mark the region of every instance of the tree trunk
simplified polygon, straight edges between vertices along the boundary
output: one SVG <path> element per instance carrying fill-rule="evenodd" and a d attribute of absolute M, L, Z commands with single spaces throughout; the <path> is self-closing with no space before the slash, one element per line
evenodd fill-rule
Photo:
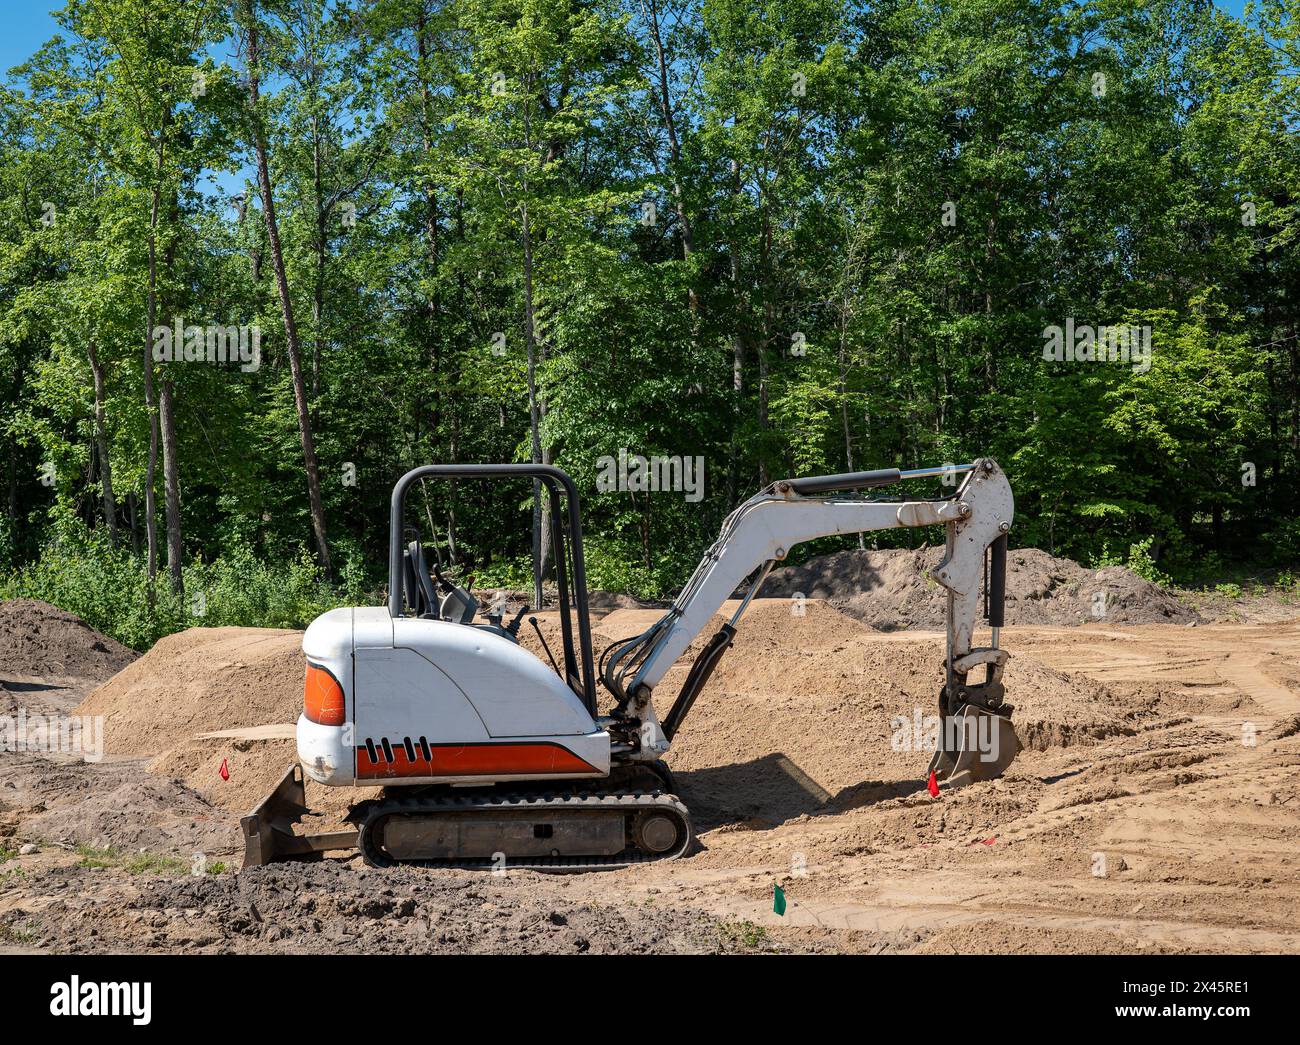
<path fill-rule="evenodd" d="M 524 329 L 527 354 L 527 381 L 530 427 L 530 459 L 533 464 L 543 463 L 540 435 L 541 408 L 538 399 L 536 373 L 538 349 L 535 331 L 532 243 L 527 201 L 522 204 L 522 235 L 524 274 Z M 534 490 L 532 520 L 534 579 L 534 609 L 540 610 L 543 605 L 543 584 L 549 539 L 549 513 L 543 501 L 543 492 L 540 482 L 534 481 Z"/>
<path fill-rule="evenodd" d="M 327 249 L 326 241 L 328 216 L 323 196 L 321 155 L 318 118 L 313 115 L 313 179 L 315 199 L 316 226 L 315 265 L 313 284 L 312 323 L 312 371 L 311 396 L 314 404 L 319 395 L 322 348 L 323 294 Z"/>
<path fill-rule="evenodd" d="M 680 146 L 670 94 L 670 80 L 667 61 L 663 45 L 656 0 L 642 0 L 643 13 L 647 20 L 656 55 L 658 79 L 657 100 L 668 138 L 670 159 L 669 176 L 674 198 L 674 205 L 681 232 L 683 260 L 689 262 L 693 251 L 693 230 L 685 207 L 679 174 L 680 168 Z M 693 316 L 698 312 L 698 296 L 693 285 L 688 288 L 688 305 Z"/>
<path fill-rule="evenodd" d="M 739 250 L 733 230 L 729 230 L 727 244 L 729 260 L 729 276 L 732 289 L 735 327 L 732 336 L 732 386 L 734 401 L 729 457 L 728 478 L 728 504 L 735 504 L 738 497 L 740 462 L 739 431 L 743 415 L 743 404 L 745 388 L 744 374 L 746 361 L 742 311 L 740 296 L 740 273 Z M 739 163 L 733 158 L 729 163 L 732 182 L 732 194 L 737 198 L 740 193 Z"/>
<path fill-rule="evenodd" d="M 103 367 L 99 360 L 93 336 L 88 342 L 87 350 L 93 378 L 95 431 L 94 435 L 95 447 L 99 465 L 102 510 L 110 542 L 116 544 L 118 536 L 116 518 L 116 507 L 112 479 L 112 472 L 106 428 L 105 387 L 105 377 Z"/>
<path fill-rule="evenodd" d="M 537 364 L 545 360 L 544 352 L 536 336 L 536 318 L 532 232 L 528 202 L 529 183 L 525 180 L 522 187 L 521 216 L 521 233 L 524 269 L 524 323 L 527 354 L 527 381 L 530 421 L 530 458 L 533 464 L 550 464 L 550 453 L 543 450 L 540 439 L 540 424 L 545 415 L 545 404 L 537 394 Z M 543 583 L 548 563 L 551 535 L 549 504 L 543 501 L 541 484 L 534 481 L 533 518 L 534 600 L 536 610 L 543 607 Z M 524 112 L 525 139 L 531 151 L 536 147 L 533 141 L 530 103 L 526 102 Z M 545 156 L 541 162 L 548 162 Z"/>
<path fill-rule="evenodd" d="M 135 492 L 129 491 L 127 495 L 127 513 L 131 536 L 132 551 L 134 555 L 139 555 L 141 550 L 140 538 L 138 526 Z"/>
<path fill-rule="evenodd" d="M 838 356 L 838 385 L 841 425 L 845 452 L 846 472 L 855 472 L 855 463 L 848 407 L 848 382 L 849 368 L 847 338 L 848 317 L 850 308 L 849 297 L 846 289 L 841 298 Z M 860 530 L 857 536 L 859 549 L 865 549 L 865 535 Z"/>
<path fill-rule="evenodd" d="M 144 346 L 143 368 L 145 399 L 150 429 L 148 455 L 145 480 L 145 522 L 147 553 L 148 599 L 153 604 L 158 558 L 155 485 L 159 442 L 159 431 L 152 352 L 153 331 L 156 324 L 157 296 L 156 234 L 161 196 L 161 184 L 156 181 L 152 197 L 148 249 L 148 273 L 146 299 L 146 328 Z M 162 137 L 160 133 L 156 177 L 162 179 L 163 150 Z"/>
<path fill-rule="evenodd" d="M 327 578 L 332 573 L 320 487 L 318 463 L 314 447 L 307 395 L 301 361 L 300 346 L 275 214 L 266 143 L 259 110 L 259 39 L 254 0 L 244 0 L 243 9 L 248 45 L 248 67 L 249 121 L 256 157 L 257 172 L 269 247 L 283 319 L 307 481 L 311 515 L 318 560 Z"/>
<path fill-rule="evenodd" d="M 175 415 L 175 393 L 173 383 L 165 370 L 161 386 L 160 419 L 164 481 L 168 570 L 171 586 L 177 596 L 183 598 L 183 548 L 180 509 L 181 499 L 180 495 L 178 449 Z M 179 226 L 177 193 L 173 192 L 169 198 L 168 214 L 170 227 L 174 229 Z M 173 272 L 175 261 L 175 240 L 169 237 L 164 256 L 164 271 Z"/>
<path fill-rule="evenodd" d="M 164 474 L 168 572 L 172 588 L 178 597 L 183 597 L 183 546 L 181 530 L 179 473 L 173 385 L 169 378 L 164 377 L 161 384 L 160 413 Z"/>
<path fill-rule="evenodd" d="M 773 301 L 775 290 L 770 272 L 772 236 L 770 216 L 764 203 L 763 210 L 761 244 L 760 275 L 764 289 L 762 297 L 762 335 L 757 347 L 757 358 L 759 370 L 758 393 L 758 421 L 761 437 L 765 437 L 769 427 L 770 380 L 768 350 L 774 338 L 775 313 Z M 759 468 L 759 487 L 766 487 L 770 481 L 766 451 L 760 455 Z"/>

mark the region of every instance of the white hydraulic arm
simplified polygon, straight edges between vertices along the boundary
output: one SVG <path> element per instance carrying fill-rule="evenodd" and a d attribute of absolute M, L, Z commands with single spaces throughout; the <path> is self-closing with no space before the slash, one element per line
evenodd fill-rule
<path fill-rule="evenodd" d="M 964 685 L 966 672 L 977 663 L 987 663 L 999 677 L 1006 654 L 997 649 L 997 616 L 991 649 L 972 650 L 971 643 L 979 609 L 986 550 L 1008 532 L 1015 512 L 1012 492 L 1005 474 L 991 457 L 971 464 L 902 472 L 895 470 L 779 481 L 740 505 L 724 522 L 722 531 L 671 608 L 647 632 L 609 648 L 601 664 L 604 684 L 620 698 L 620 711 L 643 721 L 656 721 L 650 695 L 659 681 L 746 577 L 761 570 L 727 628 L 731 631 L 773 565 L 786 557 L 794 545 L 821 537 L 903 527 L 946 526 L 946 555 L 931 576 L 948 592 L 948 684 L 956 677 Z M 809 496 L 837 490 L 875 488 L 903 480 L 947 474 L 966 475 L 953 496 L 936 500 L 888 501 L 839 496 Z M 643 757 L 653 757 L 667 748 L 666 740 L 654 739 Z M 718 657 L 731 641 L 718 634 Z M 678 723 L 665 721 L 669 740 Z"/>

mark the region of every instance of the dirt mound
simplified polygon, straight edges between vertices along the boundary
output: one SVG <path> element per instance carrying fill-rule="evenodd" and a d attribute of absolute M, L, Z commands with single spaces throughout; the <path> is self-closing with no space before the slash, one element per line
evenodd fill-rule
<path fill-rule="evenodd" d="M 293 723 L 301 710 L 304 664 L 299 631 L 226 627 L 193 629 L 163 638 L 149 652 L 92 693 L 76 710 L 79 715 L 103 715 L 106 752 L 116 755 L 156 755 L 201 734 L 264 725 Z"/>
<path fill-rule="evenodd" d="M 136 852 L 143 848 L 188 857 L 192 852 L 233 853 L 242 845 L 236 821 L 197 794 L 141 772 L 139 760 L 85 762 L 73 757 L 53 759 L 24 753 L 6 753 L 0 763 L 0 836 L 12 833 L 24 840 Z"/>
<path fill-rule="evenodd" d="M 150 756 L 149 772 L 178 781 L 225 811 L 243 813 L 253 808 L 279 781 L 286 768 L 297 759 L 293 725 L 301 711 L 304 665 L 299 630 L 196 628 L 164 638 L 134 664 L 94 691 L 76 710 L 78 714 L 104 716 L 104 748 L 109 755 Z M 373 795 L 374 789 L 330 789 L 308 782 L 308 802 L 322 816 L 312 830 L 340 821 L 352 803 Z M 228 778 L 220 774 L 224 762 Z"/>
<path fill-rule="evenodd" d="M 177 743 L 148 762 L 147 768 L 150 772 L 171 778 L 200 793 L 221 809 L 240 814 L 247 813 L 279 783 L 287 769 L 298 760 L 293 726 L 285 724 L 203 735 Z M 313 814 L 304 824 L 303 830 L 314 832 L 341 827 L 353 804 L 379 795 L 379 788 L 334 788 L 322 786 L 308 779 L 306 783 L 307 803 Z M 227 777 L 220 775 L 224 763 Z"/>
<path fill-rule="evenodd" d="M 0 676 L 9 676 L 108 679 L 136 659 L 138 654 L 92 628 L 79 617 L 39 600 L 16 599 L 0 601 Z"/>
<path fill-rule="evenodd" d="M 941 636 L 882 635 L 820 600 L 757 599 L 747 609 L 735 642 L 697 702 L 670 755 L 686 796 L 707 823 L 730 823 L 754 817 L 772 823 L 861 802 L 864 788 L 914 789 L 923 773 L 934 734 L 925 717 L 935 715 L 944 654 Z M 195 629 L 169 637 L 82 702 L 78 713 L 104 715 L 105 748 L 110 755 L 150 755 L 149 771 L 181 781 L 223 809 L 244 813 L 269 791 L 295 757 L 292 727 L 301 706 L 303 668 L 299 632 L 225 628 Z M 1022 745 L 1037 750 L 1098 742 L 1134 732 L 1158 715 L 1155 700 L 1123 696 L 1098 683 L 1059 672 L 1015 650 L 1005 677 Z M 661 715 L 666 712 L 699 648 L 736 609 L 727 603 L 657 689 Z M 594 630 L 596 645 L 643 630 L 659 617 L 657 609 L 616 609 Z M 314 787 L 308 801 L 331 823 L 338 822 L 361 793 Z M 560 640 L 553 613 L 542 622 L 554 649 Z"/>
<path fill-rule="evenodd" d="M 960 923 L 952 928 L 941 930 L 918 947 L 916 954 L 1021 954 L 1064 953 L 1093 955 L 1117 954 L 1194 953 L 1189 948 L 1155 945 L 1140 939 L 1134 933 L 1127 939 L 1116 933 L 1097 931 L 1052 929 L 1020 923 L 1008 924 L 1000 918 Z"/>
<path fill-rule="evenodd" d="M 849 550 L 816 557 L 801 565 L 774 570 L 761 590 L 765 596 L 822 598 L 838 609 L 883 631 L 944 628 L 945 624 L 945 591 L 928 576 L 943 557 L 942 547 L 916 549 Z M 1194 623 L 1202 620 L 1195 611 L 1169 592 L 1119 565 L 1092 571 L 1068 559 L 1055 557 L 1036 548 L 1013 550 L 1008 554 L 1006 620 L 1008 624 L 1069 625 L 1100 621 L 1110 623 Z"/>
<path fill-rule="evenodd" d="M 677 737 L 669 759 L 686 798 L 705 822 L 779 823 L 792 818 L 852 808 L 866 799 L 918 791 L 932 749 L 938 692 L 943 680 L 944 641 L 938 636 L 882 636 L 816 602 L 806 602 L 804 618 L 790 615 L 796 603 L 759 599 L 744 618 L 733 649 L 726 654 Z M 1018 738 L 1027 749 L 1093 745 L 1112 737 L 1131 735 L 1160 717 L 1155 700 L 1115 691 L 1096 681 L 1058 671 L 1013 650 L 1004 678 Z M 678 664 L 660 684 L 658 710 L 663 715 L 684 680 L 686 667 Z"/>
<path fill-rule="evenodd" d="M 225 855 L 237 853 L 240 842 L 238 826 L 223 811 L 207 806 L 199 796 L 172 788 L 166 780 L 145 778 L 125 781 L 112 790 L 86 795 L 82 800 L 50 809 L 25 820 L 24 832 L 35 838 L 60 840 L 97 849 L 145 850 L 189 853 L 194 850 Z"/>
<path fill-rule="evenodd" d="M 841 812 L 880 798 L 905 795 L 919 790 L 932 747 L 938 692 L 943 680 L 944 646 L 942 636 L 923 633 L 884 635 L 820 599 L 755 598 L 740 622 L 735 642 L 697 700 L 668 757 L 685 798 L 704 827 L 725 824 L 771 825 L 807 815 Z M 1013 644 L 1005 680 L 1020 743 L 1031 750 L 1098 744 L 1112 737 L 1130 736 L 1162 716 L 1158 696 L 1113 689 L 1091 679 L 1055 670 Z M 656 706 L 661 719 L 673 702 L 698 651 L 736 610 L 735 601 L 725 604 L 656 689 Z M 617 609 L 592 630 L 596 646 L 643 631 L 661 616 L 658 610 Z M 542 622 L 549 642 L 558 649 L 558 628 L 553 616 Z M 534 638 L 523 632 L 521 640 L 541 653 Z"/>
<path fill-rule="evenodd" d="M 629 595 L 597 589 L 592 589 L 588 595 L 589 610 L 593 616 L 604 614 L 620 609 L 665 609 L 669 603 L 663 602 L 641 600 Z"/>

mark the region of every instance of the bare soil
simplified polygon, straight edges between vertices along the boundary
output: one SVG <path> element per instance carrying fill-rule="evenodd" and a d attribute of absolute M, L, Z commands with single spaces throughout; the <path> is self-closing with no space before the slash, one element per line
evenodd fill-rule
<path fill-rule="evenodd" d="M 944 628 L 946 593 L 929 575 L 943 558 L 942 546 L 917 549 L 850 550 L 812 558 L 802 565 L 774 570 L 761 590 L 766 596 L 822 598 L 841 611 L 882 631 Z M 1093 570 L 1032 547 L 1008 552 L 1006 618 L 1008 624 L 1068 625 L 1099 621 L 1111 623 L 1196 623 L 1202 620 L 1187 598 L 1153 584 L 1122 565 Z"/>
<path fill-rule="evenodd" d="M 760 597 L 751 605 L 736 642 L 698 701 L 669 758 L 700 833 L 700 850 L 687 859 L 623 871 L 575 876 L 366 869 L 355 856 L 240 872 L 237 817 L 261 797 L 294 757 L 290 726 L 302 701 L 299 633 L 205 628 L 171 637 L 92 693 L 93 680 L 19 692 L 25 706 L 103 714 L 108 756 L 92 765 L 67 755 L 0 752 L 0 934 L 0 949 L 72 951 L 676 952 L 763 951 L 980 953 L 1300 952 L 1300 784 L 1300 618 L 1247 624 L 1132 624 L 1108 619 L 1079 626 L 1022 625 L 1006 628 L 1008 697 L 1025 750 L 1003 779 L 929 797 L 922 779 L 929 752 L 903 749 L 901 721 L 933 712 L 942 674 L 942 635 L 925 630 L 880 631 L 824 602 Z M 614 607 L 596 626 L 596 646 L 638 632 L 657 617 L 657 609 Z M 336 818 L 357 795 L 318 788 L 308 799 Z M 658 690 L 670 702 L 685 673 L 689 652 Z M 772 912 L 772 885 L 780 882 L 790 903 L 784 918 Z M 543 630 L 555 636 L 554 615 L 543 614 Z"/>
<path fill-rule="evenodd" d="M 139 654 L 92 628 L 77 616 L 37 599 L 0 600 L 0 679 L 14 677 L 51 677 L 78 678 L 101 681 L 109 678 L 133 661 Z"/>

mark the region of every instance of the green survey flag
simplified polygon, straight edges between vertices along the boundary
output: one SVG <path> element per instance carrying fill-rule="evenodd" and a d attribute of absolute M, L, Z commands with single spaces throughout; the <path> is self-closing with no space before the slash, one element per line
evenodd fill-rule
<path fill-rule="evenodd" d="M 783 889 L 778 885 L 774 884 L 774 897 L 773 910 L 777 915 L 784 916 L 786 909 L 786 901 Z"/>

